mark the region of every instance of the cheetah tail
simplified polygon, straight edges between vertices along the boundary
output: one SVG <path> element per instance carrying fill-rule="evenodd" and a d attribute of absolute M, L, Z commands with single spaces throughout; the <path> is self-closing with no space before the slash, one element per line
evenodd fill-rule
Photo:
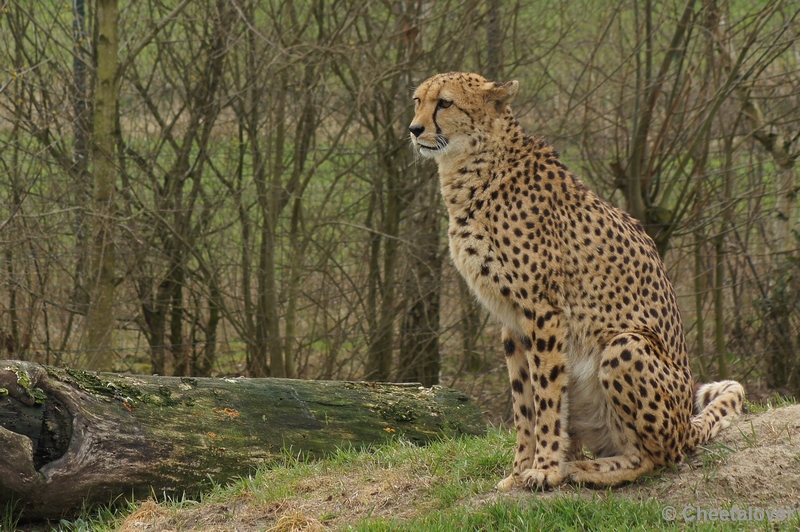
<path fill-rule="evenodd" d="M 744 400 L 744 389 L 738 382 L 730 380 L 708 383 L 698 388 L 695 394 L 695 415 L 691 421 L 692 428 L 689 441 L 687 443 L 687 449 L 692 450 L 698 446 L 703 445 L 713 438 L 723 429 L 728 427 L 736 416 L 746 411 Z"/>

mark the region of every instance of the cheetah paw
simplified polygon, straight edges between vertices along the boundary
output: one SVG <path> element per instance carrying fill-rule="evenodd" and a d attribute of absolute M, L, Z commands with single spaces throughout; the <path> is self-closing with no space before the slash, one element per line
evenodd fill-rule
<path fill-rule="evenodd" d="M 521 485 L 530 488 L 552 487 L 560 484 L 566 480 L 567 476 L 559 469 L 535 469 L 531 468 L 523 471 L 518 475 L 517 482 Z"/>
<path fill-rule="evenodd" d="M 512 490 L 516 486 L 517 480 L 517 476 L 513 474 L 504 479 L 498 483 L 496 487 L 497 487 L 498 491 L 503 492 L 507 492 Z"/>

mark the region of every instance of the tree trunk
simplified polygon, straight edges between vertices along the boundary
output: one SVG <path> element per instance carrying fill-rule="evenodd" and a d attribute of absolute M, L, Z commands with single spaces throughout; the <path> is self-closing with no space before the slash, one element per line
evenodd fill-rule
<path fill-rule="evenodd" d="M 290 266 L 288 294 L 285 318 L 284 353 L 284 358 L 286 377 L 293 378 L 297 376 L 296 346 L 297 342 L 297 304 L 300 296 L 302 279 L 301 272 L 303 260 L 309 239 L 300 235 L 303 213 L 301 198 L 297 197 L 293 202 L 292 215 L 290 225 L 290 240 L 291 244 L 290 255 Z"/>
<path fill-rule="evenodd" d="M 725 236 L 732 225 L 732 210 L 731 212 L 733 189 L 732 177 L 733 167 L 733 136 L 729 135 L 724 138 L 725 154 L 725 160 L 722 175 L 723 180 L 722 187 L 722 208 L 719 233 L 715 238 L 715 293 L 714 297 L 715 313 L 715 337 L 718 362 L 718 377 L 722 380 L 730 378 L 727 362 L 727 345 L 725 337 L 724 324 L 725 317 L 724 306 L 724 291 L 725 281 L 724 276 L 725 256 Z M 737 131 L 738 118 L 728 130 Z"/>
<path fill-rule="evenodd" d="M 705 336 L 704 303 L 706 293 L 705 286 L 705 265 L 703 248 L 704 246 L 704 236 L 699 228 L 694 231 L 695 246 L 694 257 L 694 289 L 695 293 L 696 331 L 696 347 L 694 356 L 698 363 L 699 377 L 700 382 L 709 382 L 704 344 Z"/>
<path fill-rule="evenodd" d="M 116 171 L 115 148 L 115 131 L 117 123 L 117 94 L 118 41 L 117 34 L 118 12 L 116 0 L 103 0 L 98 2 L 97 13 L 98 36 L 97 41 L 97 70 L 94 97 L 93 167 L 94 181 L 94 219 L 95 231 L 92 251 L 89 294 L 91 294 L 89 309 L 85 326 L 86 330 L 84 347 L 87 352 L 86 367 L 94 369 L 110 369 L 112 361 L 110 357 L 114 324 L 114 299 L 115 251 L 112 220 Z"/>
<path fill-rule="evenodd" d="M 390 168 L 387 162 L 386 167 L 386 209 L 382 226 L 384 236 L 383 281 L 380 292 L 382 296 L 378 311 L 378 315 L 376 329 L 370 331 L 366 378 L 379 381 L 388 381 L 390 376 L 394 346 L 394 323 L 397 316 L 397 310 L 395 306 L 395 293 L 396 274 L 399 264 L 399 243 L 398 239 L 402 207 L 401 202 L 402 193 L 399 173 Z"/>
<path fill-rule="evenodd" d="M 152 276 L 147 272 L 143 272 L 142 277 L 137 285 L 143 320 L 143 327 L 150 349 L 151 373 L 165 375 L 167 370 L 165 341 L 166 319 L 168 308 L 169 295 L 172 290 L 169 279 L 164 279 L 154 290 Z"/>
<path fill-rule="evenodd" d="M 261 239 L 259 251 L 257 317 L 256 321 L 257 345 L 253 358 L 248 361 L 247 375 L 254 377 L 274 376 L 279 377 L 285 376 L 285 370 L 278 318 L 279 303 L 276 270 L 276 250 L 282 177 L 284 170 L 284 150 L 287 142 L 285 121 L 287 103 L 285 94 L 289 91 L 287 74 L 283 71 L 278 85 L 274 113 L 275 132 L 268 135 L 266 153 L 272 152 L 272 166 L 263 158 L 256 135 L 258 128 L 258 102 L 252 102 L 251 116 L 251 124 L 248 131 L 254 150 L 254 163 L 256 170 L 255 182 L 258 194 L 258 201 L 262 216 Z"/>
<path fill-rule="evenodd" d="M 1 361 L 0 366 L 0 498 L 0 508 L 13 500 L 25 519 L 58 518 L 90 502 L 106 503 L 119 497 L 146 497 L 154 493 L 178 496 L 183 492 L 194 493 L 211 485 L 251 473 L 255 467 L 279 458 L 286 448 L 294 455 L 300 453 L 316 457 L 346 446 L 360 447 L 386 441 L 398 435 L 420 445 L 445 435 L 480 434 L 486 429 L 480 412 L 461 392 L 441 387 L 424 388 L 416 384 L 386 384 L 278 379 L 223 379 L 132 376 L 67 370 L 20 361 Z"/>
<path fill-rule="evenodd" d="M 73 310 L 86 315 L 90 296 L 86 291 L 86 273 L 88 261 L 88 238 L 85 211 L 90 204 L 90 190 L 88 166 L 89 162 L 89 142 L 91 131 L 90 110 L 88 106 L 87 63 L 91 61 L 86 51 L 89 44 L 85 28 L 85 0 L 74 0 L 73 5 L 73 73 L 72 102 L 74 115 L 73 126 L 73 165 L 70 172 L 74 179 L 75 201 L 76 208 L 74 225 L 76 256 L 74 281 L 72 299 Z"/>
<path fill-rule="evenodd" d="M 309 63 L 304 68 L 303 82 L 304 102 L 301 117 L 296 126 L 293 168 L 286 187 L 293 197 L 291 201 L 291 212 L 289 238 L 290 245 L 289 254 L 290 269 L 288 285 L 288 297 L 284 319 L 285 328 L 283 357 L 284 377 L 293 378 L 297 376 L 296 346 L 297 305 L 301 290 L 302 268 L 310 238 L 304 231 L 303 195 L 305 187 L 301 180 L 306 163 L 312 151 L 313 141 L 318 124 L 314 98 L 317 75 L 313 64 Z M 281 199 L 280 211 L 289 204 Z M 321 8 L 322 4 L 316 7 Z"/>
<path fill-rule="evenodd" d="M 216 363 L 216 356 L 218 332 L 218 327 L 222 318 L 221 313 L 223 308 L 222 295 L 216 273 L 212 273 L 209 277 L 207 283 L 209 289 L 208 304 L 209 316 L 205 330 L 205 344 L 201 358 L 195 362 L 193 375 L 206 376 L 210 375 Z"/>
<path fill-rule="evenodd" d="M 174 258 L 170 274 L 172 291 L 171 295 L 170 324 L 170 350 L 172 354 L 173 375 L 180 376 L 186 376 L 190 375 L 188 355 L 189 350 L 184 338 L 183 329 L 184 306 L 183 295 L 183 288 L 186 281 L 185 276 L 185 262 L 181 248 L 184 246 L 184 242 L 178 243 L 176 241 L 174 254 L 179 256 Z"/>
<path fill-rule="evenodd" d="M 727 347 L 724 326 L 724 296 L 723 292 L 724 284 L 724 244 L 722 235 L 718 235 L 715 239 L 715 277 L 714 298 L 715 320 L 715 337 L 716 353 L 718 365 L 718 379 L 724 380 L 729 378 L 729 373 L 727 365 Z"/>
<path fill-rule="evenodd" d="M 413 240 L 416 245 L 410 246 L 408 259 L 409 263 L 406 285 L 406 311 L 402 321 L 397 379 L 401 381 L 416 381 L 428 386 L 439 384 L 441 368 L 441 360 L 439 340 L 440 330 L 440 310 L 442 275 L 442 258 L 440 240 L 440 211 L 438 207 L 441 201 L 437 193 L 439 183 L 435 176 L 431 176 L 423 186 L 420 209 L 412 218 L 411 224 L 419 230 Z"/>
<path fill-rule="evenodd" d="M 486 68 L 485 75 L 486 79 L 493 81 L 504 81 L 500 78 L 503 61 L 503 35 L 501 9 L 501 4 L 500 0 L 487 0 L 486 5 Z"/>
<path fill-rule="evenodd" d="M 14 246 L 6 244 L 4 252 L 7 295 L 7 306 L 8 322 L 0 323 L 0 354 L 5 348 L 9 358 L 23 358 L 19 327 L 20 319 L 18 311 L 18 287 L 14 265 Z M 20 186 L 22 170 L 20 163 L 20 134 L 22 122 L 22 106 L 17 106 L 15 110 L 14 123 L 8 136 L 11 147 L 11 167 L 7 178 L 10 182 L 10 187 L 11 204 L 8 210 L 11 214 L 7 220 L 2 223 L 2 228 L 15 228 L 16 224 L 12 222 L 14 215 L 22 211 L 22 201 L 23 193 Z M 22 101 L 23 95 L 21 79 L 17 76 L 13 82 L 13 96 L 15 101 Z M 14 68 L 16 72 L 22 71 L 22 52 L 20 46 L 15 46 Z M 2 331 L 2 326 L 8 327 L 6 331 Z"/>

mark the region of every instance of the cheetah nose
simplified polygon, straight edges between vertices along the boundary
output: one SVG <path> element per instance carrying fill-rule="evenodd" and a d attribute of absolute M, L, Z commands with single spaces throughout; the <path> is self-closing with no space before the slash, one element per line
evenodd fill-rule
<path fill-rule="evenodd" d="M 425 127 L 421 125 L 410 125 L 409 130 L 415 137 L 419 137 L 424 131 Z"/>

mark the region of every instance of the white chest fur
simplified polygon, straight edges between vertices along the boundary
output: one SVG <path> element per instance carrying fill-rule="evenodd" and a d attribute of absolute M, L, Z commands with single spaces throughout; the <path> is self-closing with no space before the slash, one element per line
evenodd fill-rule
<path fill-rule="evenodd" d="M 499 263 L 500 258 L 496 254 L 489 241 L 489 235 L 474 234 L 474 227 L 470 238 L 463 238 L 464 229 L 457 228 L 451 218 L 450 252 L 455 265 L 481 303 L 486 307 L 490 314 L 499 320 L 503 325 L 520 334 L 525 334 L 522 322 L 524 318 L 523 311 L 512 299 L 500 292 L 507 283 L 500 272 Z"/>

